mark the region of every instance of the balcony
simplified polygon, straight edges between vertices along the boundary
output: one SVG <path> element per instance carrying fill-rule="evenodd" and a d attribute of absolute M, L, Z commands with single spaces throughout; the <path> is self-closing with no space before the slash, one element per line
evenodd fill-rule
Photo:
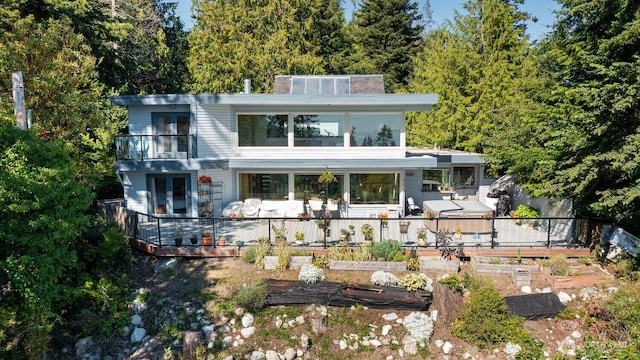
<path fill-rule="evenodd" d="M 181 159 L 192 158 L 194 155 L 194 136 L 189 134 L 182 135 L 120 135 L 116 136 L 115 140 L 116 160 L 135 160 L 158 159 Z"/>

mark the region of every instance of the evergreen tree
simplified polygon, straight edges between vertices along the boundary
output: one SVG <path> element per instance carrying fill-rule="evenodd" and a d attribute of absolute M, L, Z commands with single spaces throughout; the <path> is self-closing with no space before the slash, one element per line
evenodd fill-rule
<path fill-rule="evenodd" d="M 216 93 L 227 92 L 236 93 L 243 90 L 243 79 L 252 79 L 253 92 L 272 92 L 275 74 L 318 74 L 323 72 L 323 59 L 316 55 L 319 50 L 309 39 L 314 28 L 306 14 L 314 13 L 313 3 L 299 0 L 280 1 L 272 0 L 258 0 L 207 1 L 197 0 L 193 2 L 196 23 L 190 34 L 190 44 L 191 50 L 188 57 L 188 64 L 193 80 L 191 91 Z"/>
<path fill-rule="evenodd" d="M 449 23 L 427 35 L 425 47 L 416 58 L 414 79 L 410 86 L 411 92 L 434 92 L 440 96 L 435 111 L 425 114 L 410 114 L 407 126 L 408 143 L 414 146 L 427 146 L 435 143 L 441 146 L 479 152 L 501 151 L 493 146 L 495 135 L 503 131 L 505 126 L 511 126 L 528 117 L 530 109 L 527 103 L 526 87 L 536 78 L 535 59 L 531 54 L 523 23 L 527 18 L 527 14 L 520 12 L 517 7 L 521 0 L 470 0 L 465 5 L 466 14 L 456 13 L 454 23 Z"/>
<path fill-rule="evenodd" d="M 406 0 L 364 0 L 361 6 L 355 11 L 352 30 L 355 41 L 354 54 L 351 58 L 353 62 L 346 70 L 352 73 L 373 74 L 384 74 L 386 92 L 397 92 L 406 87 L 413 71 L 411 57 L 416 54 L 421 43 L 421 34 L 424 26 L 419 23 L 422 17 L 417 10 L 417 3 Z"/>
<path fill-rule="evenodd" d="M 344 9 L 340 6 L 341 0 L 315 0 L 315 4 L 308 8 L 309 13 L 300 18 L 308 18 L 311 25 L 310 31 L 308 31 L 309 41 L 317 50 L 315 55 L 323 59 L 324 72 L 327 74 L 344 74 L 350 52 L 352 46 L 352 42 L 346 30 L 346 23 L 344 15 Z"/>
<path fill-rule="evenodd" d="M 539 138 L 548 157 L 547 165 L 533 174 L 520 174 L 535 195 L 555 196 L 572 199 L 576 210 L 583 214 L 611 218 L 637 233 L 640 226 L 635 220 L 640 214 L 640 160 L 638 153 L 640 142 L 640 85 L 638 81 L 640 77 L 640 39 L 637 35 L 640 24 L 640 3 L 620 0 L 597 1 L 593 0 L 570 1 L 561 0 L 562 8 L 553 31 L 543 43 L 543 69 L 556 81 L 556 86 L 547 90 L 543 99 L 553 111 L 548 111 L 542 120 L 549 132 Z"/>

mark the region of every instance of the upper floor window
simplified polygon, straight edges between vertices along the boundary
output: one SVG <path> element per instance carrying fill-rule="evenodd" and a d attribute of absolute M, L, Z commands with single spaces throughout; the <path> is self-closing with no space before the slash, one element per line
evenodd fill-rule
<path fill-rule="evenodd" d="M 267 115 L 255 114 L 253 115 L 247 114 L 238 115 L 238 146 L 288 146 L 288 115 Z"/>
<path fill-rule="evenodd" d="M 401 120 L 399 114 L 350 114 L 350 146 L 354 147 L 359 146 L 400 146 L 400 132 Z"/>
<path fill-rule="evenodd" d="M 324 146 L 322 147 L 344 146 L 344 116 L 341 114 L 336 115 L 332 114 L 321 114 L 317 115 L 294 115 L 294 125 L 295 131 L 294 135 L 295 141 L 295 146 Z"/>
<path fill-rule="evenodd" d="M 155 136 L 154 145 L 154 150 L 157 157 L 185 157 L 189 150 L 189 140 L 190 118 L 189 113 L 155 113 L 153 116 L 154 132 Z"/>

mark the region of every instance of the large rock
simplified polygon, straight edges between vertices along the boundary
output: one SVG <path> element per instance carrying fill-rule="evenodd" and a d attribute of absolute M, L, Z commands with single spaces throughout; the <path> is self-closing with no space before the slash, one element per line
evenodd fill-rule
<path fill-rule="evenodd" d="M 186 331 L 183 338 L 182 345 L 182 354 L 188 358 L 191 356 L 195 356 L 196 351 L 197 347 L 201 344 L 203 340 L 202 337 L 202 333 L 198 331 Z"/>
<path fill-rule="evenodd" d="M 159 273 L 173 268 L 177 266 L 179 262 L 176 258 L 171 258 L 167 259 L 159 259 L 154 269 L 154 273 Z"/>
<path fill-rule="evenodd" d="M 146 335 L 146 330 L 143 328 L 136 328 L 133 330 L 133 334 L 132 332 L 130 340 L 132 343 L 137 343 L 143 340 Z"/>
<path fill-rule="evenodd" d="M 499 198 L 503 195 L 508 194 L 512 192 L 514 187 L 515 187 L 515 183 L 512 175 L 504 175 L 498 179 L 488 188 L 487 197 L 494 198 Z"/>
<path fill-rule="evenodd" d="M 254 319 L 253 315 L 249 313 L 246 313 L 242 318 L 241 322 L 243 327 L 245 328 L 249 327 L 253 325 Z"/>
<path fill-rule="evenodd" d="M 87 336 L 87 337 L 81 339 L 76 342 L 75 346 L 76 354 L 76 358 L 81 358 L 93 345 L 93 341 L 91 336 Z"/>

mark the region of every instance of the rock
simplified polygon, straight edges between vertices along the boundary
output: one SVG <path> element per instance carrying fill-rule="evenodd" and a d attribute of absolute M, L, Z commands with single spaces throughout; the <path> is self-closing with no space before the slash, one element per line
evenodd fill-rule
<path fill-rule="evenodd" d="M 563 303 L 564 303 L 568 302 L 572 300 L 572 297 L 566 293 L 564 292 L 559 292 L 557 295 L 559 300 Z"/>
<path fill-rule="evenodd" d="M 154 269 L 154 273 L 159 273 L 173 268 L 177 266 L 179 262 L 176 258 L 172 258 L 166 259 L 162 258 L 164 259 L 159 259 Z"/>
<path fill-rule="evenodd" d="M 265 354 L 265 359 L 268 360 L 280 360 L 280 356 L 279 355 L 276 351 L 272 350 L 267 350 Z"/>
<path fill-rule="evenodd" d="M 250 327 L 246 327 L 240 330 L 241 335 L 245 338 L 247 338 L 251 336 L 255 333 L 256 330 L 254 326 L 248 326 Z"/>
<path fill-rule="evenodd" d="M 581 333 L 578 331 L 576 330 L 571 333 L 571 335 L 572 337 L 577 339 L 581 338 Z"/>
<path fill-rule="evenodd" d="M 436 322 L 438 317 L 438 310 L 432 310 L 431 313 L 431 318 L 433 322 Z"/>
<path fill-rule="evenodd" d="M 143 312 L 143 311 L 147 310 L 148 306 L 147 306 L 146 302 L 140 299 L 135 299 L 132 304 L 131 308 L 132 312 L 137 313 Z"/>
<path fill-rule="evenodd" d="M 339 346 L 340 350 L 345 350 L 347 347 L 347 342 L 343 339 L 342 338 L 339 342 Z"/>
<path fill-rule="evenodd" d="M 283 324 L 283 321 L 281 319 L 277 319 L 275 322 L 275 326 L 278 328 L 281 328 Z"/>
<path fill-rule="evenodd" d="M 522 292 L 526 294 L 531 294 L 532 292 L 532 290 L 530 286 L 526 286 L 526 285 L 521 287 L 521 292 Z"/>
<path fill-rule="evenodd" d="M 463 359 L 468 359 L 472 358 L 472 356 L 469 352 L 465 352 L 463 355 Z"/>
<path fill-rule="evenodd" d="M 131 325 L 136 326 L 138 326 L 142 324 L 142 318 L 138 314 L 134 314 L 131 318 Z"/>
<path fill-rule="evenodd" d="M 450 354 L 453 348 L 453 345 L 448 341 L 446 341 L 443 346 L 442 349 L 443 349 L 443 353 L 447 355 Z"/>
<path fill-rule="evenodd" d="M 228 348 L 231 344 L 233 342 L 233 338 L 231 336 L 227 336 L 222 339 L 222 345 L 224 348 Z"/>
<path fill-rule="evenodd" d="M 249 327 L 253 325 L 254 319 L 253 315 L 249 313 L 246 313 L 242 318 L 241 322 L 243 327 L 245 328 Z"/>
<path fill-rule="evenodd" d="M 214 325 L 206 325 L 201 328 L 202 332 L 206 335 L 207 334 L 212 333 L 216 330 L 215 329 Z"/>
<path fill-rule="evenodd" d="M 260 351 L 253 351 L 250 356 L 249 359 L 250 360 L 261 360 L 265 359 L 265 353 L 264 353 Z"/>
<path fill-rule="evenodd" d="M 380 347 L 382 344 L 379 340 L 375 339 L 373 339 L 369 341 L 370 344 L 375 347 Z"/>
<path fill-rule="evenodd" d="M 77 341 L 75 345 L 76 355 L 77 358 L 81 358 L 83 354 L 84 354 L 89 351 L 89 350 L 93 345 L 93 341 L 91 336 L 87 336 Z"/>
<path fill-rule="evenodd" d="M 299 317 L 298 315 L 295 319 L 296 322 L 301 325 L 306 323 L 305 322 L 304 316 L 300 315 Z"/>
<path fill-rule="evenodd" d="M 142 328 L 139 327 L 134 329 L 131 335 L 130 340 L 133 343 L 137 343 L 143 340 L 143 339 L 146 335 L 146 330 L 143 328 Z"/>
<path fill-rule="evenodd" d="M 309 338 L 306 334 L 302 334 L 300 337 L 301 344 L 301 348 L 305 350 L 308 350 L 310 346 Z"/>
<path fill-rule="evenodd" d="M 590 288 L 585 288 L 581 289 L 579 293 L 579 297 L 584 301 L 594 299 L 600 296 L 600 291 L 597 289 L 593 287 L 588 287 Z"/>
<path fill-rule="evenodd" d="M 122 332 L 122 334 L 125 338 L 126 337 L 130 334 L 131 330 L 132 329 L 128 326 L 124 326 Z"/>
<path fill-rule="evenodd" d="M 245 309 L 241 307 L 239 307 L 234 310 L 234 313 L 236 317 L 240 317 L 244 315 L 245 311 Z"/>
<path fill-rule="evenodd" d="M 231 331 L 231 330 L 230 326 L 225 324 L 226 325 L 223 325 L 218 328 L 218 332 L 223 333 L 225 333 Z"/>
<path fill-rule="evenodd" d="M 435 341 L 435 345 L 439 348 L 440 348 L 444 345 L 444 341 L 439 339 Z"/>
<path fill-rule="evenodd" d="M 387 336 L 392 328 L 392 325 L 387 325 L 389 324 L 382 326 L 382 336 Z"/>
<path fill-rule="evenodd" d="M 304 352 L 302 349 L 298 349 L 297 351 L 296 349 L 296 356 L 299 358 L 303 357 L 305 353 Z"/>
<path fill-rule="evenodd" d="M 548 287 L 546 287 L 542 289 L 542 293 L 551 293 L 553 292 L 552 288 Z"/>
<path fill-rule="evenodd" d="M 285 350 L 284 357 L 285 360 L 291 360 L 295 359 L 297 355 L 296 351 L 292 348 L 291 349 L 290 347 Z"/>
<path fill-rule="evenodd" d="M 397 319 L 398 319 L 398 315 L 395 313 L 390 313 L 386 314 L 383 314 L 382 317 L 384 320 L 389 321 L 393 321 Z"/>

